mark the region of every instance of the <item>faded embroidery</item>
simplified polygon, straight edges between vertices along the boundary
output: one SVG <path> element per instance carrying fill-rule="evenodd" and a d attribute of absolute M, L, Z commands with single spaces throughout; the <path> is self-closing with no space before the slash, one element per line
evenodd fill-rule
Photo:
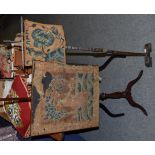
<path fill-rule="evenodd" d="M 76 66 L 62 65 L 55 62 L 44 62 L 34 61 L 34 70 L 32 92 L 32 117 L 31 134 L 34 135 L 44 134 L 79 129 L 96 126 L 98 125 L 99 92 L 98 75 L 98 71 L 97 67 L 89 66 Z"/>
<path fill-rule="evenodd" d="M 84 108 L 80 107 L 77 111 L 78 118 L 76 118 L 80 121 L 82 119 L 87 120 L 88 118 L 88 120 L 92 118 L 93 116 L 93 79 L 94 81 L 93 74 L 91 73 L 76 73 L 76 92 L 77 94 L 83 92 L 88 92 L 87 103 Z"/>
<path fill-rule="evenodd" d="M 60 62 L 66 62 L 64 61 L 65 57 L 65 41 L 63 29 L 61 25 L 50 25 L 37 23 L 26 20 L 25 21 L 25 52 L 26 50 L 25 57 L 25 65 L 27 66 L 31 66 L 32 64 L 32 60 L 38 60 L 47 61 L 56 60 Z"/>
<path fill-rule="evenodd" d="M 7 48 L 3 45 L 0 45 L 0 78 L 10 78 L 11 76 L 11 70 L 12 68 L 11 63 L 10 59 L 11 61 L 11 51 L 6 49 Z"/>

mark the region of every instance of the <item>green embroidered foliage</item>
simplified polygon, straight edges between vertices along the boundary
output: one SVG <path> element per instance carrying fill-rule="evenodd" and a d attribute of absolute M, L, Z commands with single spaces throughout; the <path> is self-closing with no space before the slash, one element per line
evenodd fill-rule
<path fill-rule="evenodd" d="M 50 119 L 54 121 L 58 121 L 63 118 L 67 115 L 67 111 L 66 113 L 63 109 L 61 111 L 57 111 L 56 108 L 55 104 L 53 103 L 51 102 L 53 102 L 50 96 L 47 96 L 46 99 L 45 111 L 46 113 L 45 119 Z"/>
<path fill-rule="evenodd" d="M 77 110 L 77 120 L 83 120 L 81 119 L 86 120 L 91 119 L 93 116 L 93 74 L 91 73 L 77 73 L 76 76 L 76 87 L 75 91 L 77 95 L 78 93 L 83 92 L 87 92 L 88 94 L 88 99 L 87 104 L 82 110 L 82 106 L 81 108 Z"/>

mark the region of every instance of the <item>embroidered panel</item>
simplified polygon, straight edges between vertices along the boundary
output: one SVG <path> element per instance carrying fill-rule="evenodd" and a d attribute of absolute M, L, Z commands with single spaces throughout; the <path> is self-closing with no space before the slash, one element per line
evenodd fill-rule
<path fill-rule="evenodd" d="M 31 135 L 39 135 L 51 133 L 61 132 L 86 128 L 97 127 L 99 122 L 99 74 L 97 66 L 77 66 L 63 65 L 56 62 L 46 62 L 34 61 L 33 70 L 32 97 Z"/>
<path fill-rule="evenodd" d="M 11 122 L 22 137 L 29 137 L 30 135 L 30 123 L 31 107 L 31 103 L 29 102 L 16 102 L 9 104 L 9 102 L 5 102 L 5 110 Z M 20 76 L 16 76 L 14 80 L 10 91 L 7 97 L 8 98 L 13 97 L 11 98 L 16 98 L 29 97 L 29 95 L 28 91 L 24 82 Z"/>
<path fill-rule="evenodd" d="M 1 45 L 0 46 L 0 78 L 10 78 L 11 76 L 12 65 L 11 60 L 11 50 L 7 50 L 6 47 L 7 46 Z"/>
<path fill-rule="evenodd" d="M 32 60 L 36 60 L 47 61 L 56 60 L 60 62 L 65 62 L 65 46 L 66 46 L 63 28 L 61 25 L 54 25 L 44 24 L 33 22 L 26 20 L 25 19 L 24 26 L 24 40 L 25 58 L 25 66 L 32 66 Z"/>

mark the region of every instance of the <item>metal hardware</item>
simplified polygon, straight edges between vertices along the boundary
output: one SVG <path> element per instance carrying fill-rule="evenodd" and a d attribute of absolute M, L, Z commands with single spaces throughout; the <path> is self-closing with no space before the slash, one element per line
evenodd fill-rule
<path fill-rule="evenodd" d="M 134 52 L 124 51 L 120 51 L 110 50 L 102 48 L 86 48 L 78 47 L 68 46 L 66 47 L 67 51 L 66 54 L 69 55 L 83 55 L 81 56 L 85 55 L 97 57 L 101 57 L 112 56 L 113 58 L 116 57 L 122 57 L 133 56 L 135 57 L 142 56 L 144 57 L 145 65 L 148 67 L 152 67 L 152 56 L 151 58 L 150 54 L 152 51 L 152 47 L 151 43 L 147 43 L 149 44 L 145 44 L 144 48 L 144 52 Z"/>

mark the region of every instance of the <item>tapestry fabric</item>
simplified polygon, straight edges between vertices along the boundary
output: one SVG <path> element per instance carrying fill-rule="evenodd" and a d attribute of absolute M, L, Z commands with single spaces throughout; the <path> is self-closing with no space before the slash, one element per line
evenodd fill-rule
<path fill-rule="evenodd" d="M 33 22 L 26 20 L 24 22 L 24 43 L 25 61 L 25 66 L 32 66 L 32 60 L 36 60 L 47 61 L 56 60 L 60 62 L 65 62 L 65 48 L 66 44 L 64 35 L 64 31 L 62 25 L 56 25 L 44 24 Z"/>
<path fill-rule="evenodd" d="M 11 122 L 18 132 L 22 137 L 29 137 L 30 135 L 30 125 L 31 107 L 31 103 L 29 102 L 17 102 L 13 101 L 13 103 L 11 103 L 8 101 L 7 101 L 3 104 L 5 104 L 5 110 Z M 21 76 L 17 75 L 14 80 L 10 91 L 7 97 L 8 98 L 24 98 L 29 97 L 29 94 L 26 86 Z"/>
<path fill-rule="evenodd" d="M 68 131 L 93 127 L 97 127 L 99 123 L 99 75 L 98 66 L 79 66 L 63 65 L 59 63 L 55 62 L 48 62 L 34 61 L 33 66 L 33 71 L 32 94 L 32 104 L 31 127 L 31 134 L 32 136 L 52 133 Z"/>
<path fill-rule="evenodd" d="M 11 72 L 12 68 L 11 55 L 11 50 L 9 50 L 5 47 L 7 46 L 1 45 L 0 46 L 0 78 L 11 78 L 12 76 Z"/>

